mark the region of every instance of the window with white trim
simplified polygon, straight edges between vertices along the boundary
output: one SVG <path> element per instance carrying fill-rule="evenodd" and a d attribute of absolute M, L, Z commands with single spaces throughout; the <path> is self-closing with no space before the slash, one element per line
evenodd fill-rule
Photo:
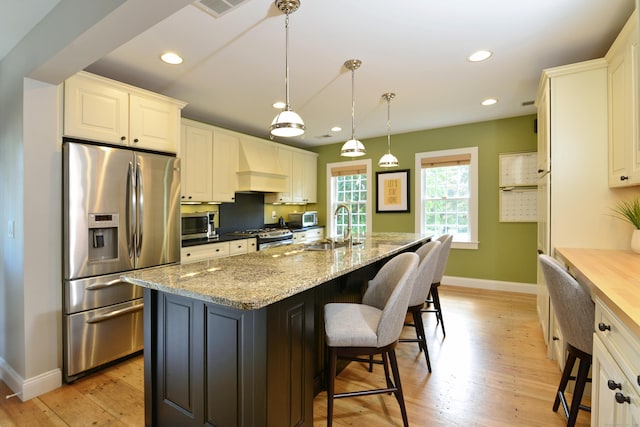
<path fill-rule="evenodd" d="M 466 148 L 436 151 L 432 152 L 416 153 L 416 170 L 421 171 L 416 176 L 416 199 L 418 203 L 416 219 L 416 229 L 423 233 L 431 234 L 435 237 L 445 234 L 453 234 L 453 247 L 477 249 L 478 241 L 478 147 L 473 147 Z"/>
<path fill-rule="evenodd" d="M 349 207 L 351 214 L 352 237 L 363 236 L 370 230 L 371 218 L 371 159 L 366 159 L 362 161 L 352 161 L 327 164 L 328 195 L 327 226 L 327 236 L 334 237 L 343 236 L 347 228 L 349 215 L 345 209 L 341 209 L 336 213 L 338 206 L 343 204 Z"/>

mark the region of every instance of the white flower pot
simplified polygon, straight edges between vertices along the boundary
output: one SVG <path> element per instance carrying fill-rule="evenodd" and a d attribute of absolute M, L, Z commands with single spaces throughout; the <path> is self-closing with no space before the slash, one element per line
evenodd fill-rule
<path fill-rule="evenodd" d="M 640 254 L 640 230 L 638 229 L 637 229 L 633 231 L 631 241 L 631 249 L 636 253 Z"/>

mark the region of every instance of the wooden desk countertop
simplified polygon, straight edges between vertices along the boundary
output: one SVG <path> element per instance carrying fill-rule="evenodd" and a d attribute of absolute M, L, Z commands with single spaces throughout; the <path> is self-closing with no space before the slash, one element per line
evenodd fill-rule
<path fill-rule="evenodd" d="M 571 272 L 582 283 L 588 285 L 591 289 L 592 296 L 597 296 L 628 326 L 630 330 L 640 337 L 640 255 L 630 251 L 569 248 L 556 248 L 555 253 L 558 257 L 565 261 Z"/>

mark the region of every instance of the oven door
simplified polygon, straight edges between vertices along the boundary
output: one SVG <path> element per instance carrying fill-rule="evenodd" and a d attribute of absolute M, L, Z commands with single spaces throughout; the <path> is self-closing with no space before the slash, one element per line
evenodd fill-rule
<path fill-rule="evenodd" d="M 290 245 L 294 242 L 292 237 L 286 239 L 267 241 L 263 241 L 259 240 L 258 246 L 258 250 L 263 250 L 269 248 L 286 245 Z"/>

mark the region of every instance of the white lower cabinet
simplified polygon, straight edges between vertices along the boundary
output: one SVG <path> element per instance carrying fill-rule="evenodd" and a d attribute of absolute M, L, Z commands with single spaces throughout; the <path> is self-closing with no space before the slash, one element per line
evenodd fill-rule
<path fill-rule="evenodd" d="M 592 402 L 591 427 L 626 426 L 640 426 L 640 339 L 627 328 L 606 306 L 602 301 L 596 298 L 596 314 L 592 372 Z"/>
<path fill-rule="evenodd" d="M 205 244 L 181 248 L 181 264 L 201 261 L 209 259 L 220 258 L 250 253 L 257 251 L 257 243 L 255 238 L 243 239 L 224 242 Z"/>
<path fill-rule="evenodd" d="M 324 227 L 319 227 L 317 228 L 310 229 L 303 231 L 297 231 L 293 233 L 294 244 L 303 244 L 315 242 L 324 239 Z"/>

